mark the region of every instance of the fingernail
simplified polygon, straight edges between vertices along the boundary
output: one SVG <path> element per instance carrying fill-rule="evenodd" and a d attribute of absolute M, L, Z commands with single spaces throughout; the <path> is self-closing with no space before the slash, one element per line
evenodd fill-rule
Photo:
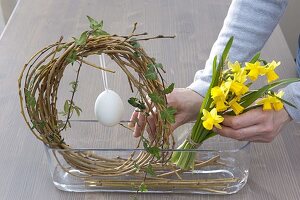
<path fill-rule="evenodd" d="M 129 122 L 128 125 L 128 127 L 133 128 L 134 127 L 134 123 L 133 122 Z"/>

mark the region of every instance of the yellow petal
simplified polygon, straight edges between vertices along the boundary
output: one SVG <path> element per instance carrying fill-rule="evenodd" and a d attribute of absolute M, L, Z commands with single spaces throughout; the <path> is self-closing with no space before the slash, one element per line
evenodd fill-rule
<path fill-rule="evenodd" d="M 209 119 L 208 119 L 204 121 L 203 122 L 203 127 L 208 130 L 212 130 L 213 126 L 213 119 L 211 118 Z"/>
<path fill-rule="evenodd" d="M 215 123 L 217 124 L 214 124 L 216 128 L 217 127 L 218 129 L 222 129 L 222 128 L 219 124 Z"/>
<path fill-rule="evenodd" d="M 248 77 L 253 81 L 255 81 L 258 77 L 259 73 L 258 69 L 251 69 L 249 73 L 248 72 Z"/>
<path fill-rule="evenodd" d="M 243 87 L 243 85 L 237 82 L 232 82 L 231 87 L 230 89 L 237 95 L 239 95 Z"/>
<path fill-rule="evenodd" d="M 275 71 L 271 70 L 266 73 L 266 74 L 268 82 L 269 83 L 273 81 L 278 79 L 279 77 Z"/>
<path fill-rule="evenodd" d="M 203 109 L 202 112 L 203 113 L 203 117 L 200 119 L 205 120 L 208 118 L 209 117 L 207 116 L 211 114 L 205 109 Z M 203 118 L 205 119 L 202 119 Z"/>
<path fill-rule="evenodd" d="M 222 116 L 218 115 L 216 119 L 215 117 L 215 123 L 219 123 L 218 124 L 224 121 L 224 118 Z"/>
<path fill-rule="evenodd" d="M 242 95 L 249 91 L 249 88 L 247 86 L 243 85 L 241 92 L 240 96 L 241 95 Z"/>
<path fill-rule="evenodd" d="M 274 60 L 272 62 L 268 64 L 269 68 L 273 70 L 282 63 L 280 61 L 276 63 Z"/>
<path fill-rule="evenodd" d="M 232 72 L 237 73 L 241 70 L 241 67 L 239 62 L 237 61 L 233 63 L 229 62 L 228 63 L 228 68 L 231 69 Z"/>
<path fill-rule="evenodd" d="M 274 103 L 273 106 L 276 111 L 278 111 L 282 109 L 283 109 L 283 103 L 279 101 L 279 102 Z"/>
<path fill-rule="evenodd" d="M 214 100 L 221 99 L 225 99 L 225 95 L 223 91 L 220 87 L 216 86 L 212 88 L 211 91 L 211 95 Z"/>
<path fill-rule="evenodd" d="M 243 105 L 242 107 L 239 103 L 237 103 L 235 99 L 231 101 L 230 100 L 229 104 L 232 109 L 236 115 L 240 114 L 244 109 Z"/>
<path fill-rule="evenodd" d="M 284 94 L 284 92 L 282 90 L 280 91 L 276 94 L 277 97 L 282 98 L 282 97 Z"/>
<path fill-rule="evenodd" d="M 223 101 L 217 101 L 216 104 L 216 108 L 218 112 L 220 112 L 224 111 L 228 108 Z"/>
<path fill-rule="evenodd" d="M 263 106 L 263 110 L 271 110 L 272 108 L 271 103 L 267 101 L 265 102 L 264 102 Z"/>

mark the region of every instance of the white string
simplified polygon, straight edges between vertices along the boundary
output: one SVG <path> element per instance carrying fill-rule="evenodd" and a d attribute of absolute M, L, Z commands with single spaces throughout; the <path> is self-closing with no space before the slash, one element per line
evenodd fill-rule
<path fill-rule="evenodd" d="M 102 70 L 102 78 L 105 90 L 109 89 L 108 88 L 107 74 L 106 71 Z M 100 66 L 105 69 L 106 69 L 105 59 L 103 54 L 102 54 L 100 55 L 99 56 Z"/>

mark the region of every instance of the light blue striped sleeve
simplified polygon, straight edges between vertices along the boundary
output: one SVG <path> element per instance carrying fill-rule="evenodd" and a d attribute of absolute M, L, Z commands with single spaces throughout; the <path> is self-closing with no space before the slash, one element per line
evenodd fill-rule
<path fill-rule="evenodd" d="M 212 74 L 212 62 L 215 55 L 220 56 L 227 42 L 231 36 L 234 36 L 234 41 L 229 56 L 229 60 L 242 62 L 249 61 L 256 53 L 260 51 L 268 39 L 278 23 L 280 18 L 284 12 L 287 5 L 287 0 L 233 0 L 230 6 L 222 28 L 211 50 L 208 60 L 206 61 L 205 68 L 196 72 L 194 82 L 188 87 L 203 96 L 204 96 L 209 86 Z"/>
<path fill-rule="evenodd" d="M 211 50 L 210 55 L 205 65 L 205 68 L 196 72 L 194 82 L 188 87 L 204 97 L 208 89 L 211 80 L 212 72 L 212 62 L 215 55 L 220 56 L 227 42 L 231 36 L 234 36 L 234 41 L 229 56 L 229 60 L 244 62 L 249 61 L 255 54 L 261 50 L 277 25 L 287 6 L 287 0 L 233 0 L 229 9 L 222 28 Z M 300 122 L 300 83 L 291 84 L 282 90 L 285 92 L 284 99 L 296 105 L 299 110 L 285 104 L 285 108 L 289 114 L 296 122 Z"/>

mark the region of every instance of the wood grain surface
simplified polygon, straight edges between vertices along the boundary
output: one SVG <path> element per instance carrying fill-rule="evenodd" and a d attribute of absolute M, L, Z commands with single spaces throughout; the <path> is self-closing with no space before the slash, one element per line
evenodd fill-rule
<path fill-rule="evenodd" d="M 50 0 L 46 1 L 36 0 L 20 0 L 18 5 L 5 30 L 0 41 L 0 186 L 0 199 L 68 199 L 72 200 L 95 199 L 115 200 L 120 199 L 130 199 L 131 194 L 117 193 L 70 193 L 57 190 L 53 184 L 48 171 L 47 161 L 43 146 L 29 131 L 20 115 L 19 102 L 17 91 L 17 79 L 22 67 L 31 56 L 39 49 L 58 40 L 62 34 L 66 40 L 71 40 L 71 36 L 77 36 L 88 27 L 86 14 L 98 19 L 103 19 L 105 30 L 111 33 L 128 34 L 131 30 L 134 22 L 138 22 L 138 32 L 147 32 L 151 35 L 176 35 L 176 39 L 170 40 L 159 40 L 142 43 L 148 53 L 164 64 L 167 71 L 166 80 L 170 82 L 175 82 L 177 87 L 185 87 L 190 84 L 196 71 L 202 68 L 209 54 L 211 46 L 216 39 L 230 4 L 228 0 L 134 0 Z M 220 199 L 277 200 L 300 200 L 300 126 L 291 122 L 271 144 L 254 144 L 251 153 L 251 162 L 249 179 L 247 185 L 237 194 L 225 196 L 212 195 L 142 194 L 137 197 L 141 200 L 150 199 L 183 199 L 188 200 L 205 199 L 216 200 Z M 263 56 L 267 59 L 275 59 L 280 60 L 283 66 L 280 71 L 281 77 L 291 77 L 296 75 L 293 59 L 279 27 L 277 27 L 263 50 Z M 84 97 L 76 99 L 81 106 L 85 108 L 84 117 L 91 118 L 93 111 L 93 105 L 95 98 L 103 88 L 100 81 L 101 74 L 90 69 L 82 70 L 79 92 L 87 93 Z M 126 79 L 123 74 L 117 73 L 115 77 L 109 76 L 109 85 L 126 98 L 128 94 Z M 64 80 L 72 79 L 72 68 Z M 68 93 L 61 92 L 60 96 L 67 97 Z M 126 114 L 127 118 L 132 110 L 128 109 Z"/>

